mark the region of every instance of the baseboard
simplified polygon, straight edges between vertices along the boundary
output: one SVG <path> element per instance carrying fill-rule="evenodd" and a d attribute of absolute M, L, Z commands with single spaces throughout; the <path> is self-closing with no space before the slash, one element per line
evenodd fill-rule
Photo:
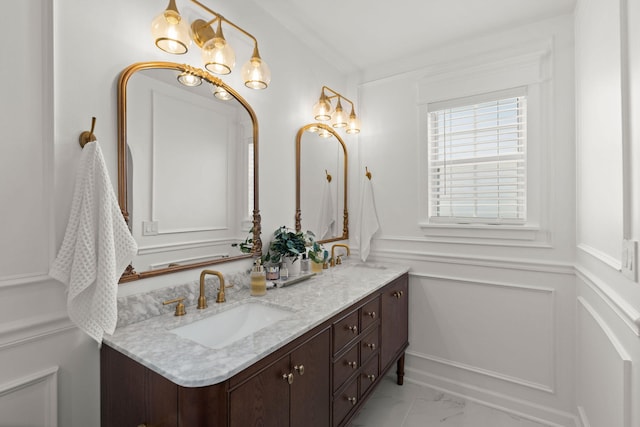
<path fill-rule="evenodd" d="M 450 379 L 412 368 L 410 364 L 411 355 L 407 354 L 407 365 L 405 365 L 405 381 L 424 386 L 491 408 L 510 414 L 517 417 L 553 427 L 582 427 L 582 424 L 576 415 L 520 399 L 460 381 Z"/>

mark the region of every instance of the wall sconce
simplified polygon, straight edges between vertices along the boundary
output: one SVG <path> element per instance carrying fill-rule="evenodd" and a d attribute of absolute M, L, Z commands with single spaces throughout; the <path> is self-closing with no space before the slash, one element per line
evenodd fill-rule
<path fill-rule="evenodd" d="M 346 128 L 346 132 L 350 134 L 360 133 L 360 122 L 355 113 L 354 103 L 350 100 L 339 93 L 330 88 L 323 86 L 319 100 L 313 107 L 313 114 L 315 119 L 319 121 L 326 121 L 331 120 L 331 125 L 336 128 Z M 351 111 L 348 116 L 342 107 L 341 100 L 345 100 L 351 104 Z M 331 104 L 331 99 L 337 98 L 338 99 L 334 110 Z M 325 90 L 329 91 L 332 95 L 328 96 L 325 94 Z"/>
<path fill-rule="evenodd" d="M 191 1 L 215 17 L 208 22 L 201 19 L 197 19 L 189 25 L 180 15 L 177 9 L 175 0 L 170 0 L 167 8 L 153 20 L 151 30 L 156 46 L 166 52 L 173 54 L 186 54 L 193 40 L 201 49 L 204 66 L 210 72 L 223 75 L 231 73 L 235 65 L 235 53 L 224 37 L 222 29 L 222 22 L 227 24 L 253 40 L 254 46 L 252 55 L 248 62 L 242 67 L 241 72 L 245 85 L 252 89 L 264 89 L 270 84 L 271 74 L 269 67 L 261 58 L 259 54 L 257 41 L 254 36 L 196 0 Z M 217 24 L 215 32 L 211 26 Z"/>

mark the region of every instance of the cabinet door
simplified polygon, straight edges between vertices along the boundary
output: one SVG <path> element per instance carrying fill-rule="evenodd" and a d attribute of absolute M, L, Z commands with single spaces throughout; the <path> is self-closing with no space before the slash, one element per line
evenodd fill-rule
<path fill-rule="evenodd" d="M 290 410 L 292 427 L 328 427 L 330 422 L 330 400 L 331 396 L 330 383 L 330 335 L 327 329 L 295 350 L 291 354 L 291 368 L 294 375 L 294 381 L 291 386 L 291 405 Z"/>
<path fill-rule="evenodd" d="M 381 301 L 382 317 L 381 367 L 384 371 L 408 341 L 408 276 L 404 275 L 383 288 Z"/>
<path fill-rule="evenodd" d="M 229 427 L 289 426 L 289 404 L 290 386 L 287 378 L 282 377 L 291 373 L 289 355 L 287 355 L 249 379 L 230 393 L 230 408 L 229 412 L 230 422 Z"/>

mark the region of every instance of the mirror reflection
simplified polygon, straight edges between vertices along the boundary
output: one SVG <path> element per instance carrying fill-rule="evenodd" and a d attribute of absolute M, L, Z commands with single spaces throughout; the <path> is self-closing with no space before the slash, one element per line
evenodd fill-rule
<path fill-rule="evenodd" d="M 253 253 L 261 251 L 256 167 L 257 139 L 257 121 L 253 111 L 243 98 L 220 80 L 205 71 L 185 65 L 158 62 L 133 64 L 122 72 L 119 84 L 119 142 L 118 153 L 120 206 L 140 250 L 120 282 L 252 256 L 243 252 L 235 244 L 243 240 L 254 229 Z"/>
<path fill-rule="evenodd" d="M 340 240 L 348 239 L 347 180 L 347 152 L 345 143 L 339 135 L 329 126 L 319 123 L 314 123 L 302 127 L 297 133 L 296 142 L 296 231 L 309 230 L 313 231 L 318 241 L 322 243 Z"/>

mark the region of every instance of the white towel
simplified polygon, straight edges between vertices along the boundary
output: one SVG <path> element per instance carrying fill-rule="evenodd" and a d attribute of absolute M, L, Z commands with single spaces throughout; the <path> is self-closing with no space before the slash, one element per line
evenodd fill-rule
<path fill-rule="evenodd" d="M 324 180 L 326 183 L 323 188 L 323 192 L 321 201 L 319 221 L 318 222 L 317 233 L 318 239 L 323 239 L 333 237 L 337 234 L 335 230 L 336 222 L 333 204 L 333 199 L 331 186 L 329 180 Z"/>
<path fill-rule="evenodd" d="M 362 261 L 366 261 L 371 249 L 370 243 L 372 238 L 380 227 L 376 209 L 371 179 L 364 178 L 359 207 L 359 222 L 356 228 L 356 243 L 359 249 L 360 256 Z"/>
<path fill-rule="evenodd" d="M 83 148 L 77 173 L 70 216 L 61 248 L 49 271 L 49 275 L 67 285 L 67 308 L 70 319 L 81 329 L 101 344 L 104 333 L 113 334 L 117 321 L 117 287 L 120 276 L 137 252 L 137 245 L 126 224 L 115 196 L 101 150 L 97 142 L 89 142 Z"/>

